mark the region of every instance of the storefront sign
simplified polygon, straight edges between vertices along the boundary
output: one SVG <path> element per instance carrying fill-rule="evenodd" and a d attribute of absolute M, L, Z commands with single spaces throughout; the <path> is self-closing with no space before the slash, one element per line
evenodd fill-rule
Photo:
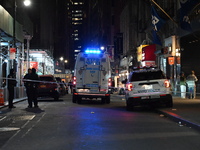
<path fill-rule="evenodd" d="M 141 61 L 142 61 L 142 48 L 146 47 L 147 46 L 149 45 L 139 45 L 141 46 L 137 47 L 137 58 L 138 62 Z"/>
<path fill-rule="evenodd" d="M 154 44 L 152 45 L 147 46 L 142 49 L 142 61 L 155 61 L 156 59 L 155 51 L 156 49 L 156 45 Z"/>
<path fill-rule="evenodd" d="M 10 50 L 10 59 L 15 59 L 16 48 L 10 48 L 9 52 Z"/>
<path fill-rule="evenodd" d="M 174 65 L 174 57 L 168 57 L 168 61 L 169 65 Z"/>
<path fill-rule="evenodd" d="M 30 68 L 35 68 L 38 72 L 38 62 L 30 62 Z"/>

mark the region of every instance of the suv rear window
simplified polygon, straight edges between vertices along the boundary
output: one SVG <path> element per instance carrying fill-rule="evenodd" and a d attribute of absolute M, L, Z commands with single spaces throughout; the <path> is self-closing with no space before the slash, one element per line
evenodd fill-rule
<path fill-rule="evenodd" d="M 39 80 L 44 81 L 56 81 L 51 77 L 39 77 Z"/>
<path fill-rule="evenodd" d="M 145 72 L 133 72 L 129 77 L 129 82 L 140 81 L 149 80 L 160 79 L 164 79 L 166 78 L 162 71 L 149 71 Z"/>

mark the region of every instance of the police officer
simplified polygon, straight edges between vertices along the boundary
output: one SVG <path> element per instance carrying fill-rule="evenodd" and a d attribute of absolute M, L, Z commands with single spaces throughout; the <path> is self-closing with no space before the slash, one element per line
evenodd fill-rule
<path fill-rule="evenodd" d="M 32 69 L 30 68 L 29 67 L 28 72 L 24 77 L 24 84 L 26 88 L 26 92 L 28 99 L 28 108 L 31 108 L 32 106 L 32 102 L 30 97 L 31 91 L 30 87 L 31 89 L 30 84 L 31 86 L 29 79 L 30 81 L 30 76 L 32 72 Z"/>
<path fill-rule="evenodd" d="M 37 90 L 39 82 L 38 83 L 39 78 L 37 74 L 36 73 L 36 69 L 34 68 L 32 68 L 32 72 L 29 77 L 31 81 L 30 82 L 30 92 L 31 90 L 30 95 L 30 105 L 28 106 L 32 107 L 32 101 L 34 103 L 34 107 L 37 108 L 38 108 L 37 94 Z"/>
<path fill-rule="evenodd" d="M 10 72 L 8 76 L 7 75 L 8 79 L 8 86 L 7 86 L 9 94 L 8 105 L 10 109 L 15 108 L 17 108 L 13 105 L 14 93 L 14 88 L 16 85 L 17 84 L 16 77 L 14 69 L 10 69 Z"/>

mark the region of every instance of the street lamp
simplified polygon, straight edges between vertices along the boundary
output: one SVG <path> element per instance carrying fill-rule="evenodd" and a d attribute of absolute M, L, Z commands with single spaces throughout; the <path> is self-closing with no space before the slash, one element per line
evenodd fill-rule
<path fill-rule="evenodd" d="M 60 61 L 63 61 L 64 58 L 62 57 L 60 57 Z"/>
<path fill-rule="evenodd" d="M 30 6 L 31 5 L 31 1 L 29 0 L 24 0 L 24 5 L 26 6 Z"/>

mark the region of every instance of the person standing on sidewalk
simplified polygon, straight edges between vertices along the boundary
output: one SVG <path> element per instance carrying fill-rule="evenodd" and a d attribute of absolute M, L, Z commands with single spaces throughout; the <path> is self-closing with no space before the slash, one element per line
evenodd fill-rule
<path fill-rule="evenodd" d="M 196 97 L 196 83 L 194 83 L 198 81 L 198 80 L 196 76 L 194 71 L 192 69 L 191 73 L 187 78 L 187 82 L 189 94 L 189 99 L 195 99 Z"/>
<path fill-rule="evenodd" d="M 17 84 L 16 77 L 14 69 L 10 69 L 10 72 L 8 76 L 7 75 L 8 79 L 8 85 L 7 85 L 9 96 L 8 102 L 8 106 L 10 109 L 15 108 L 17 108 L 13 105 L 14 93 L 14 88 L 16 85 Z"/>
<path fill-rule="evenodd" d="M 181 98 L 185 99 L 186 97 L 186 78 L 183 72 L 180 74 L 180 88 L 181 94 Z"/>
<path fill-rule="evenodd" d="M 31 91 L 30 87 L 31 88 L 30 84 L 31 85 L 30 81 L 26 81 L 26 80 L 30 80 L 30 76 L 32 72 L 32 69 L 30 68 L 29 67 L 28 72 L 24 77 L 23 80 L 24 78 L 24 85 L 26 88 L 26 92 L 28 100 L 28 108 L 31 108 L 32 106 L 32 102 L 30 97 Z"/>
<path fill-rule="evenodd" d="M 30 95 L 30 104 L 29 105 L 31 109 L 32 105 L 32 101 L 34 103 L 34 107 L 37 108 L 38 108 L 37 93 L 38 86 L 39 82 L 38 83 L 39 79 L 39 78 L 36 72 L 36 69 L 34 68 L 32 68 L 32 73 L 30 75 L 30 80 L 32 80 L 30 83 L 30 92 L 31 90 Z"/>

